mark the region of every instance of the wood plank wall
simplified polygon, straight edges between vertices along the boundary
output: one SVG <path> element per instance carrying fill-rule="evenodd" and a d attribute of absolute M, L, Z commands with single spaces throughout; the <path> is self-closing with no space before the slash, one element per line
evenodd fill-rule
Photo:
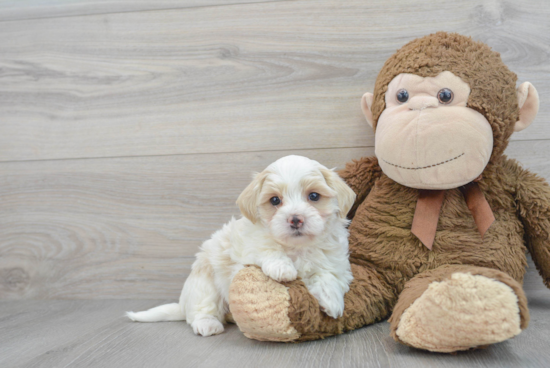
<path fill-rule="evenodd" d="M 459 32 L 485 42 L 497 50 L 521 81 L 532 81 L 541 96 L 541 110 L 533 126 L 515 135 L 507 153 L 550 180 L 550 15 L 550 4 L 546 0 L 508 1 L 441 0 L 435 3 L 422 0 L 274 1 L 228 0 L 100 1 L 78 0 L 70 1 L 4 0 L 0 2 L 0 298 L 176 298 L 200 243 L 238 211 L 234 200 L 249 181 L 251 173 L 288 154 L 302 154 L 332 167 L 342 167 L 347 160 L 373 154 L 373 135 L 362 117 L 358 101 L 363 93 L 372 89 L 378 72 L 386 58 L 409 40 L 440 30 Z"/>

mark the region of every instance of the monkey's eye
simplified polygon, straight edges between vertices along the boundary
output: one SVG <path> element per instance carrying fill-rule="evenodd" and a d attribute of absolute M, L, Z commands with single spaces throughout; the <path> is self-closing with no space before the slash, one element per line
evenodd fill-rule
<path fill-rule="evenodd" d="M 439 91 L 437 96 L 440 103 L 443 104 L 448 104 L 452 101 L 454 97 L 454 93 L 449 89 L 448 88 L 444 88 Z"/>
<path fill-rule="evenodd" d="M 270 203 L 274 206 L 276 206 L 280 204 L 281 202 L 280 198 L 276 196 L 275 196 L 271 198 L 270 199 Z"/>
<path fill-rule="evenodd" d="M 409 97 L 408 91 L 405 89 L 400 89 L 396 94 L 396 96 L 397 100 L 401 103 L 408 101 Z"/>
<path fill-rule="evenodd" d="M 320 194 L 316 193 L 317 192 L 313 192 L 309 194 L 309 197 L 308 195 L 309 200 L 314 201 L 318 201 L 320 198 Z"/>

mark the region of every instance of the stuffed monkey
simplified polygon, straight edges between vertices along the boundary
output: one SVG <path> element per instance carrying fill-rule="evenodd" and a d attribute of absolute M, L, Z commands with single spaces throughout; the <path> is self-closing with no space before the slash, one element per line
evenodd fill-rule
<path fill-rule="evenodd" d="M 355 191 L 357 199 L 350 213 L 350 256 L 354 279 L 346 296 L 344 315 L 337 319 L 326 316 L 300 280 L 284 283 L 276 283 L 254 267 L 244 268 L 234 279 L 229 296 L 232 315 L 241 330 L 250 338 L 274 341 L 300 341 L 318 339 L 356 329 L 389 317 L 391 334 L 395 340 L 413 347 L 440 352 L 453 352 L 504 341 L 518 334 L 528 326 L 529 314 L 522 284 L 526 263 L 526 251 L 530 252 L 546 286 L 550 288 L 550 188 L 544 180 L 503 155 L 511 134 L 529 126 L 538 111 L 538 94 L 528 81 L 516 88 L 517 76 L 504 65 L 499 55 L 484 44 L 460 35 L 440 32 L 410 42 L 386 61 L 376 81 L 374 94 L 363 95 L 362 107 L 367 120 L 375 131 L 375 157 L 364 158 L 347 164 L 340 174 Z"/>

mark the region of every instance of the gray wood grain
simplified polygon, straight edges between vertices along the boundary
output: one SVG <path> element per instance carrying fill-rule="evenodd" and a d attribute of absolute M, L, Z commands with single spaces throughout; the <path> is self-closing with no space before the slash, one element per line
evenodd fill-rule
<path fill-rule="evenodd" d="M 200 244 L 232 217 L 240 214 L 234 201 L 250 181 L 252 172 L 263 170 L 269 163 L 292 152 L 280 151 L 251 153 L 96 159 L 0 163 L 0 276 L 0 298 L 161 298 L 178 294 Z M 357 148 L 293 152 L 317 159 L 330 167 L 342 166 L 352 158 L 373 154 L 372 148 Z"/>
<path fill-rule="evenodd" d="M 550 342 L 548 338 L 550 302 L 550 291 L 538 289 L 528 292 L 531 316 L 531 326 L 514 339 L 479 350 L 464 352 L 455 355 L 430 353 L 413 349 L 396 343 L 389 335 L 389 324 L 385 321 L 350 333 L 318 341 L 297 344 L 269 343 L 247 339 L 235 325 L 227 325 L 224 334 L 206 338 L 195 336 L 190 327 L 183 322 L 175 322 L 143 324 L 131 322 L 122 316 L 124 311 L 150 308 L 168 300 L 82 301 L 71 300 L 45 301 L 0 301 L 0 366 L 7 367 L 232 367 L 298 367 L 302 368 L 325 367 L 497 367 L 547 367 L 550 360 Z"/>
<path fill-rule="evenodd" d="M 156 10 L 189 8 L 211 6 L 221 6 L 237 4 L 280 1 L 288 1 L 286 0 L 157 0 L 153 1 L 141 0 L 52 0 L 45 1 L 38 0 L 0 0 L 0 21 L 10 21 L 72 16 L 131 12 Z"/>
<path fill-rule="evenodd" d="M 512 1 L 442 0 L 437 5 L 421 0 L 401 1 L 397 0 L 347 1 L 323 0 L 311 5 L 310 1 L 275 2 L 47 19 L 0 22 L 0 161 L 260 151 L 373 146 L 373 134 L 366 124 L 359 108 L 360 95 L 373 88 L 375 77 L 387 57 L 409 40 L 440 30 L 456 31 L 486 42 L 499 52 L 510 68 L 518 73 L 520 81 L 531 80 L 541 95 L 541 112 L 532 127 L 514 136 L 517 140 L 550 139 L 550 125 L 546 124 L 550 115 L 550 7 L 545 0 Z"/>
<path fill-rule="evenodd" d="M 260 171 L 277 158 L 293 153 L 314 158 L 328 166 L 342 168 L 350 159 L 373 154 L 373 147 L 362 148 L 172 156 L 13 162 L 0 162 L 0 298 L 14 299 L 45 298 L 49 299 L 64 298 L 141 298 L 156 299 L 177 296 L 200 244 L 238 212 L 234 201 L 250 180 L 252 171 Z M 550 141 L 512 142 L 507 152 L 544 177 L 550 178 Z"/>
<path fill-rule="evenodd" d="M 533 81 L 541 97 L 541 113 L 531 128 L 515 135 L 507 153 L 549 180 L 550 128 L 546 123 L 550 115 L 550 6 L 546 0 L 513 1 L 509 0 L 444 0 L 436 2 L 387 0 L 311 1 L 246 0 L 74 1 L 0 0 L 0 300 L 0 367 L 218 367 L 222 366 L 303 367 L 547 367 L 550 360 L 550 296 L 530 260 L 524 284 L 531 311 L 531 327 L 516 338 L 486 349 L 453 355 L 433 354 L 398 345 L 390 337 L 386 321 L 339 337 L 301 344 L 265 343 L 246 339 L 236 326 L 228 326 L 224 335 L 208 338 L 196 337 L 185 323 L 138 324 L 121 317 L 126 310 L 141 310 L 176 299 L 200 243 L 238 211 L 233 201 L 250 180 L 250 173 L 289 153 L 306 155 L 332 167 L 341 167 L 350 159 L 373 154 L 373 137 L 361 114 L 358 102 L 362 93 L 372 89 L 377 74 L 385 59 L 409 40 L 439 30 L 456 31 L 484 41 L 497 50 L 521 81 Z"/>

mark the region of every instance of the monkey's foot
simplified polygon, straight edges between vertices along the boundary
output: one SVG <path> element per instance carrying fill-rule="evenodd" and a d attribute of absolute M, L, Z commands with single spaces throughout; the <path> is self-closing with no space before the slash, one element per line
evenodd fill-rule
<path fill-rule="evenodd" d="M 242 332 L 249 338 L 264 341 L 294 341 L 301 336 L 292 325 L 289 317 L 290 297 L 287 287 L 269 278 L 258 268 L 253 266 L 244 268 L 236 275 L 231 284 L 229 295 L 229 306 L 233 318 Z"/>
<path fill-rule="evenodd" d="M 439 282 L 435 281 L 430 283 L 428 287 L 403 313 L 399 321 L 396 332 L 398 339 L 408 345 L 418 348 L 438 352 L 451 352 L 483 346 L 503 341 L 518 335 L 521 331 L 520 310 L 518 304 L 518 298 L 511 287 L 503 283 L 484 276 L 458 272 L 453 274 L 449 278 Z"/>

